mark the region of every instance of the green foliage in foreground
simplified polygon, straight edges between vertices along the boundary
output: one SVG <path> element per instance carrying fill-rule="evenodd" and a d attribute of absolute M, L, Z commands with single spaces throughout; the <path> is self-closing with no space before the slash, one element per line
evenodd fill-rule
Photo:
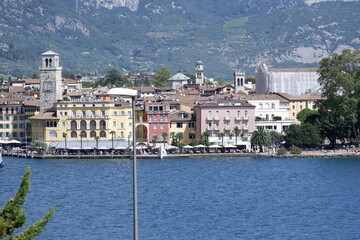
<path fill-rule="evenodd" d="M 291 148 L 290 153 L 293 154 L 301 154 L 302 150 L 301 152 L 301 149 L 298 147 L 295 146 Z"/>
<path fill-rule="evenodd" d="M 54 206 L 43 218 L 26 229 L 18 234 L 14 236 L 14 229 L 20 228 L 26 224 L 26 219 L 27 217 L 23 206 L 26 200 L 26 197 L 30 189 L 30 176 L 31 172 L 30 168 L 27 168 L 22 180 L 20 187 L 18 191 L 15 196 L 8 201 L 3 209 L 0 209 L 0 240 L 8 236 L 7 240 L 28 240 L 35 239 L 45 228 L 55 211 Z"/>
<path fill-rule="evenodd" d="M 39 152 L 40 153 L 41 153 L 47 149 L 47 145 L 46 143 L 39 140 L 36 140 L 32 142 L 31 145 L 30 150 Z"/>
<path fill-rule="evenodd" d="M 285 148 L 282 148 L 278 149 L 278 150 L 277 154 L 280 155 L 286 155 L 287 154 L 287 150 Z"/>
<path fill-rule="evenodd" d="M 267 132 L 263 126 L 259 126 L 257 130 L 255 131 L 254 132 L 251 138 L 251 145 L 254 146 L 259 146 L 260 152 L 263 152 L 263 147 L 266 147 L 270 145 L 271 143 L 271 137 L 269 133 Z"/>

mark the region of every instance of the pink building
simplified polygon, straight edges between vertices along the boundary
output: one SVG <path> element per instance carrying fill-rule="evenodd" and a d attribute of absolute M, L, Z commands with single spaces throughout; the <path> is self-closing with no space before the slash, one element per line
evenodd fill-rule
<path fill-rule="evenodd" d="M 163 142 L 164 140 L 162 136 L 162 133 L 166 133 L 168 137 L 169 135 L 169 126 L 170 122 L 169 117 L 169 106 L 170 105 L 159 102 L 145 102 L 144 105 L 145 108 L 144 111 L 145 122 L 147 122 L 149 127 L 148 126 L 149 138 L 149 142 L 153 142 L 154 136 L 156 136 L 156 142 Z"/>
<path fill-rule="evenodd" d="M 196 139 L 202 139 L 203 133 L 207 132 L 209 136 L 209 140 L 210 144 L 223 145 L 236 145 L 241 146 L 244 148 L 250 148 L 250 139 L 251 135 L 255 130 L 255 106 L 252 105 L 245 100 L 223 99 L 214 99 L 216 100 L 207 101 L 194 107 L 194 112 L 196 116 Z M 238 137 L 235 136 L 234 129 L 236 127 L 240 128 L 240 133 Z M 220 133 L 224 133 L 224 137 L 219 136 Z"/>

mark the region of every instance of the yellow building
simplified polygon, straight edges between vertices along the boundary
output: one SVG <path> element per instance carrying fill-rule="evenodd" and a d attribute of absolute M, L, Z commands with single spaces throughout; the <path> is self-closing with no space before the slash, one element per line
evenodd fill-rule
<path fill-rule="evenodd" d="M 51 146 L 56 146 L 62 148 L 66 147 L 68 148 L 75 147 L 82 148 L 87 147 L 91 148 L 98 147 L 97 144 L 111 149 L 114 141 L 114 147 L 127 147 L 129 140 L 129 136 L 132 136 L 131 130 L 132 128 L 132 110 L 130 104 L 126 102 L 118 102 L 98 100 L 73 100 L 71 101 L 60 101 L 54 104 L 54 110 L 37 115 L 30 118 L 32 129 L 32 140 L 41 140 Z"/>
<path fill-rule="evenodd" d="M 179 141 L 183 144 L 186 145 L 191 144 L 195 142 L 195 118 L 194 114 L 183 111 L 176 111 L 174 112 L 169 114 L 170 116 L 170 131 L 169 129 L 170 135 L 170 140 L 172 134 L 176 134 L 181 133 L 182 137 L 183 138 Z"/>
<path fill-rule="evenodd" d="M 322 99 L 321 94 L 322 93 L 312 93 L 304 94 L 297 96 L 293 96 L 288 94 L 282 93 L 278 93 L 278 95 L 284 98 L 289 101 L 289 105 L 290 109 L 289 117 L 290 119 L 295 120 L 296 123 L 300 123 L 296 118 L 297 114 L 302 110 L 306 108 L 312 110 L 316 110 L 316 103 L 317 101 Z"/>

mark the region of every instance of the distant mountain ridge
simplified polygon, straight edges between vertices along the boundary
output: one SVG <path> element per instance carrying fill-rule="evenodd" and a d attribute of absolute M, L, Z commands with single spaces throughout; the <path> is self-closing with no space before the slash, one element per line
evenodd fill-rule
<path fill-rule="evenodd" d="M 238 1 L 222 0 L 196 0 L 192 1 L 182 0 L 62 0 L 2 0 L 0 4 L 0 73 L 11 74 L 29 74 L 38 72 L 40 54 L 48 50 L 48 45 L 54 45 L 54 51 L 59 52 L 64 70 L 76 73 L 105 73 L 107 69 L 115 68 L 122 71 L 155 71 L 157 67 L 165 65 L 170 67 L 172 71 L 194 72 L 195 62 L 199 59 L 203 60 L 206 68 L 205 72 L 207 77 L 230 79 L 234 70 L 243 69 L 249 74 L 253 74 L 258 63 L 264 60 L 275 67 L 314 67 L 320 59 L 344 48 L 359 48 L 360 42 L 359 1 L 342 1 L 300 0 L 242 0 Z"/>

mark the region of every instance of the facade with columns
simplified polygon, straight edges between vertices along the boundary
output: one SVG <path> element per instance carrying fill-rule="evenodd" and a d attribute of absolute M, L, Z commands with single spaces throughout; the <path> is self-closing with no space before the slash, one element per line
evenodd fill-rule
<path fill-rule="evenodd" d="M 48 109 L 53 107 L 53 104 L 57 102 L 58 100 L 62 100 L 63 96 L 62 95 L 62 68 L 60 65 L 60 59 L 58 54 L 50 50 L 42 54 L 41 59 L 41 65 L 39 69 L 40 73 L 40 112 L 43 112 Z"/>
<path fill-rule="evenodd" d="M 91 142 L 94 148 L 95 137 L 99 137 L 99 141 L 110 140 L 114 139 L 117 142 L 123 142 L 122 146 L 126 146 L 127 142 L 129 141 L 128 136 L 132 136 L 131 130 L 132 128 L 132 110 L 130 104 L 126 103 L 120 105 L 110 101 L 94 100 L 73 100 L 71 101 L 60 101 L 54 104 L 54 111 L 44 112 L 30 118 L 32 129 L 32 141 L 36 140 L 40 140 L 48 144 L 60 145 L 64 146 L 65 135 L 68 143 L 68 147 L 73 146 L 79 147 L 80 141 L 87 142 Z"/>

